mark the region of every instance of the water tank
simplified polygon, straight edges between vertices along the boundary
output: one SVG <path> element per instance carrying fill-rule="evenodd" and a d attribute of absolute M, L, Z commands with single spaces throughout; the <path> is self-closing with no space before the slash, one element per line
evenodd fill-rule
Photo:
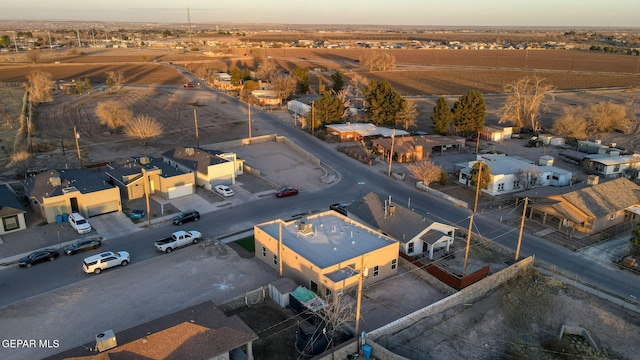
<path fill-rule="evenodd" d="M 99 352 L 105 351 L 113 348 L 117 346 L 116 338 L 114 333 L 111 329 L 103 332 L 96 335 L 96 350 Z"/>

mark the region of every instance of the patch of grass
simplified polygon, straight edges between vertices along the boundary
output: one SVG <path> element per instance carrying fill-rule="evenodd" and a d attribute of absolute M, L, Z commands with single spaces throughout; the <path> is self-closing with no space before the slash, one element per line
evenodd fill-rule
<path fill-rule="evenodd" d="M 254 236 L 250 236 L 243 238 L 236 241 L 234 243 L 251 253 L 255 252 L 255 247 Z"/>

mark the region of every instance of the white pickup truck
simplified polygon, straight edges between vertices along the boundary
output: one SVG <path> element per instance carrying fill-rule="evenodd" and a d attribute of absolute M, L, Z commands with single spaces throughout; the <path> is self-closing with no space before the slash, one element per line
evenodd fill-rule
<path fill-rule="evenodd" d="M 155 241 L 156 249 L 162 252 L 170 253 L 175 249 L 181 247 L 191 244 L 196 244 L 202 236 L 200 232 L 196 231 L 175 231 L 170 237 L 162 239 Z"/>

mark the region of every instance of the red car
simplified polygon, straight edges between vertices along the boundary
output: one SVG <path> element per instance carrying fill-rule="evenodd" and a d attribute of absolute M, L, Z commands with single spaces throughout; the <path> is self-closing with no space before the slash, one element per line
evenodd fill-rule
<path fill-rule="evenodd" d="M 185 88 L 195 88 L 196 86 L 196 85 L 191 83 L 187 83 L 182 86 Z"/>
<path fill-rule="evenodd" d="M 276 197 L 280 198 L 285 197 L 297 195 L 299 191 L 298 190 L 297 188 L 290 187 L 286 187 L 284 188 L 283 188 L 276 193 Z"/>

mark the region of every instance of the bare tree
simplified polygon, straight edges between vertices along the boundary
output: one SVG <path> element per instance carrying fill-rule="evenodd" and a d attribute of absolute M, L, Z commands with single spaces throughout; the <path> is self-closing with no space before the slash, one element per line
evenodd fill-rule
<path fill-rule="evenodd" d="M 256 74 L 259 80 L 266 81 L 264 80 L 270 81 L 271 77 L 275 75 L 276 71 L 276 67 L 275 62 L 271 59 L 261 59 L 257 69 Z"/>
<path fill-rule="evenodd" d="M 159 136 L 163 134 L 163 129 L 161 125 L 155 118 L 145 115 L 136 115 L 129 123 L 125 125 L 124 134 L 130 137 L 135 138 L 140 140 L 141 145 L 145 146 L 149 140 L 155 137 Z"/>
<path fill-rule="evenodd" d="M 539 130 L 538 115 L 542 109 L 548 109 L 547 98 L 554 99 L 553 92 L 556 88 L 549 84 L 545 84 L 544 80 L 535 76 L 531 76 L 519 80 L 505 86 L 505 92 L 512 94 L 506 99 L 505 103 L 498 111 L 500 118 L 499 123 L 510 123 L 516 126 L 522 127 L 529 126 L 535 131 Z"/>
<path fill-rule="evenodd" d="M 42 60 L 43 56 L 40 50 L 30 50 L 26 52 L 25 57 L 34 64 L 39 62 Z"/>
<path fill-rule="evenodd" d="M 395 68 L 395 57 L 386 52 L 378 51 L 368 52 L 361 55 L 359 59 L 360 63 L 360 68 L 365 71 L 386 71 L 391 70 Z"/>
<path fill-rule="evenodd" d="M 270 81 L 274 89 L 277 93 L 279 98 L 285 100 L 289 98 L 290 96 L 294 94 L 297 86 L 297 80 L 291 76 L 280 74 L 271 77 Z"/>
<path fill-rule="evenodd" d="M 368 80 L 363 76 L 359 74 L 356 73 L 350 76 L 350 82 L 349 86 L 352 91 L 353 96 L 358 96 L 358 95 L 362 96 L 362 91 L 361 87 L 362 85 L 366 86 L 368 84 Z"/>
<path fill-rule="evenodd" d="M 29 83 L 27 87 L 27 91 L 29 95 L 31 103 L 36 104 L 45 101 L 52 100 L 52 96 L 51 92 L 54 86 L 51 73 L 38 71 L 34 71 L 28 75 L 28 79 Z"/>
<path fill-rule="evenodd" d="M 418 161 L 420 162 L 411 163 L 407 166 L 409 171 L 414 177 L 414 178 L 418 179 L 424 183 L 424 185 L 428 187 L 431 183 L 440 179 L 441 174 L 442 170 L 440 166 L 437 165 L 429 160 Z"/>
<path fill-rule="evenodd" d="M 336 336 L 336 333 L 342 331 L 347 331 L 349 323 L 355 318 L 354 305 L 352 299 L 345 295 L 333 294 L 327 301 L 324 307 L 319 311 L 314 313 L 320 318 L 321 323 L 325 327 L 321 330 L 329 339 L 332 350 L 334 346 L 333 340 Z"/>
<path fill-rule="evenodd" d="M 416 103 L 412 100 L 406 100 L 403 104 L 400 110 L 396 116 L 396 127 L 399 123 L 406 131 L 408 128 L 416 125 L 416 121 L 418 114 L 416 107 Z"/>
<path fill-rule="evenodd" d="M 96 109 L 96 114 L 99 118 L 100 124 L 105 125 L 114 130 L 124 126 L 130 122 L 133 117 L 133 113 L 122 104 L 115 101 L 105 101 L 97 104 Z"/>
<path fill-rule="evenodd" d="M 125 82 L 125 78 L 122 72 L 120 71 L 110 71 L 106 73 L 107 78 L 111 80 L 116 89 L 119 90 L 121 89 Z"/>
<path fill-rule="evenodd" d="M 524 169 L 518 169 L 514 175 L 517 182 L 517 184 L 514 184 L 514 188 L 520 188 L 526 190 L 541 185 L 542 175 L 539 170 L 534 167 Z"/>
<path fill-rule="evenodd" d="M 553 133 L 562 136 L 579 140 L 587 138 L 587 120 L 583 107 L 565 107 L 561 116 L 555 119 L 552 128 Z"/>
<path fill-rule="evenodd" d="M 599 103 L 591 104 L 588 108 L 588 116 L 589 120 L 588 125 L 588 129 L 590 133 L 610 132 L 612 131 L 627 132 L 627 128 L 630 122 L 627 112 L 627 107 L 624 105 L 611 102 L 601 102 Z"/>

